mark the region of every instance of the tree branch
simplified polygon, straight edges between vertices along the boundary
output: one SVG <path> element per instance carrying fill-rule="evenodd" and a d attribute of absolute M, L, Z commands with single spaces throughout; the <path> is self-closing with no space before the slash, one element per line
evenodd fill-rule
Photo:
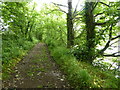
<path fill-rule="evenodd" d="M 111 7 L 105 3 L 101 2 L 98 2 L 108 7 Z"/>
<path fill-rule="evenodd" d="M 113 55 L 109 54 L 111 55 L 104 55 L 102 56 L 109 57 L 120 57 L 120 55 Z"/>
<path fill-rule="evenodd" d="M 119 57 L 120 55 L 116 55 L 114 54 L 120 53 L 120 51 L 114 53 L 112 54 L 107 54 L 102 56 L 111 57 L 111 56 L 114 57 Z"/>
<path fill-rule="evenodd" d="M 120 51 L 113 53 L 114 55 L 118 53 L 120 53 Z"/>
<path fill-rule="evenodd" d="M 58 10 L 62 12 L 67 14 L 67 12 L 61 9 L 59 6 L 63 6 L 69 8 L 67 6 L 59 4 L 54 3 L 52 3 L 60 9 L 56 9 L 53 11 Z"/>
<path fill-rule="evenodd" d="M 61 8 L 57 9 L 62 12 L 67 14 L 67 12 L 61 9 Z"/>
<path fill-rule="evenodd" d="M 73 15 L 76 13 L 78 5 L 80 1 L 81 0 L 78 0 L 78 2 L 73 13 Z"/>
<path fill-rule="evenodd" d="M 97 5 L 98 5 L 98 1 L 97 4 L 96 2 L 91 12 L 93 12 Z"/>
<path fill-rule="evenodd" d="M 52 10 L 48 13 L 44 13 L 47 14 L 51 13 L 55 11 L 60 11 L 67 14 L 68 13 L 61 9 L 55 9 L 53 10 Z"/>
<path fill-rule="evenodd" d="M 99 13 L 94 16 L 95 17 L 97 17 L 99 15 L 104 14 L 104 12 L 100 13 Z"/>
<path fill-rule="evenodd" d="M 120 35 L 117 36 L 113 38 L 110 39 L 112 40 L 116 40 L 114 39 L 120 38 Z"/>
<path fill-rule="evenodd" d="M 112 31 L 113 23 L 110 28 L 109 37 L 109 39 L 105 46 L 100 52 L 100 54 L 103 54 L 104 52 L 110 45 L 109 45 L 111 41 L 112 35 Z"/>
<path fill-rule="evenodd" d="M 109 57 L 120 57 L 120 55 L 116 55 L 108 54 L 109 55 L 104 55 L 102 56 Z"/>
<path fill-rule="evenodd" d="M 120 35 L 117 36 L 113 38 L 111 38 L 110 39 L 111 35 L 109 35 L 109 40 L 106 44 L 104 48 L 100 51 L 100 54 L 103 54 L 106 49 L 110 46 L 112 45 L 109 45 L 111 41 L 116 39 L 120 37 Z"/>
<path fill-rule="evenodd" d="M 62 6 L 68 8 L 68 6 L 60 4 L 57 4 L 53 2 L 52 3 L 57 6 Z"/>
<path fill-rule="evenodd" d="M 120 41 L 120 40 L 118 40 L 116 41 L 109 46 L 111 46 L 116 43 Z"/>

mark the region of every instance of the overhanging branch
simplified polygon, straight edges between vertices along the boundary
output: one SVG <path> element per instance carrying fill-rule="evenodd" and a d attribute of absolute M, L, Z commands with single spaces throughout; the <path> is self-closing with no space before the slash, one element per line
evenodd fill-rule
<path fill-rule="evenodd" d="M 53 10 L 52 10 L 48 13 L 44 13 L 47 14 L 51 13 L 55 11 L 60 11 L 67 14 L 68 13 L 61 9 L 55 9 Z"/>
<path fill-rule="evenodd" d="M 109 45 L 111 41 L 116 39 L 120 37 L 120 35 L 117 36 L 113 38 L 110 38 L 110 39 L 105 46 L 100 52 L 101 53 L 102 53 L 111 45 Z"/>
<path fill-rule="evenodd" d="M 97 4 L 96 2 L 91 12 L 93 12 L 97 5 L 98 5 L 98 1 Z"/>
<path fill-rule="evenodd" d="M 120 40 L 118 40 L 116 41 L 109 46 L 111 46 L 116 43 L 120 41 Z"/>
<path fill-rule="evenodd" d="M 120 55 L 119 54 L 117 55 L 114 54 L 120 53 L 120 51 L 114 53 L 112 54 L 107 54 L 102 56 L 111 57 L 119 57 Z"/>
<path fill-rule="evenodd" d="M 109 55 L 104 55 L 102 56 L 109 57 L 120 57 L 120 55 L 119 55 L 107 54 Z"/>
<path fill-rule="evenodd" d="M 94 16 L 95 17 L 99 16 L 100 15 L 105 13 L 103 12 L 101 13 L 99 13 Z"/>
<path fill-rule="evenodd" d="M 78 5 L 80 1 L 81 0 L 78 0 L 78 2 L 73 13 L 73 15 L 76 13 Z"/>
<path fill-rule="evenodd" d="M 108 7 L 111 7 L 105 3 L 101 2 L 100 3 Z"/>
<path fill-rule="evenodd" d="M 60 9 L 56 9 L 54 10 L 58 10 L 62 12 L 67 14 L 67 12 L 61 9 L 59 6 L 63 6 L 69 8 L 67 6 L 60 4 L 52 3 Z"/>
<path fill-rule="evenodd" d="M 100 52 L 100 54 L 103 54 L 104 52 L 110 45 L 109 45 L 111 41 L 112 35 L 112 30 L 113 24 L 112 24 L 109 31 L 109 39 L 105 46 Z"/>
<path fill-rule="evenodd" d="M 113 38 L 110 39 L 112 40 L 116 40 L 114 39 L 120 38 L 120 35 L 117 36 Z"/>
<path fill-rule="evenodd" d="M 68 6 L 60 4 L 57 4 L 52 2 L 54 5 L 61 6 L 68 8 Z"/>

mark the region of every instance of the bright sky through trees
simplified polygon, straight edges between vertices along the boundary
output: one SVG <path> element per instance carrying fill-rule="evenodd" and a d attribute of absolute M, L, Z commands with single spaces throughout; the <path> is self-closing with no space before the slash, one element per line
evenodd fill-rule
<path fill-rule="evenodd" d="M 36 2 L 38 6 L 37 7 L 36 9 L 39 11 L 43 4 L 43 3 L 47 3 L 48 4 L 53 2 L 54 3 L 65 5 L 67 5 L 67 1 L 69 0 L 33 0 L 33 2 Z M 81 8 L 83 4 L 82 4 L 84 0 L 74 0 L 73 3 L 73 7 L 74 9 L 79 1 L 78 9 L 80 9 L 80 6 Z M 67 11 L 67 8 L 61 7 L 61 8 L 65 10 L 66 9 Z"/>

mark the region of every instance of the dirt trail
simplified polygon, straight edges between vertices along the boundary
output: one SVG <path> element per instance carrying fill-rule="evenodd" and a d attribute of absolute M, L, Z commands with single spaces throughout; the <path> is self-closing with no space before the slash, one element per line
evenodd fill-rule
<path fill-rule="evenodd" d="M 23 60 L 17 65 L 15 69 L 15 74 L 14 72 L 12 76 L 6 83 L 5 81 L 3 87 L 6 88 L 4 87 L 11 88 L 62 88 L 69 87 L 69 85 L 65 79 L 64 75 L 62 73 L 59 69 L 59 68 L 55 63 L 50 56 L 50 54 L 49 54 L 47 46 L 43 43 L 40 43 L 38 44 L 29 52 L 27 56 L 25 56 Z"/>

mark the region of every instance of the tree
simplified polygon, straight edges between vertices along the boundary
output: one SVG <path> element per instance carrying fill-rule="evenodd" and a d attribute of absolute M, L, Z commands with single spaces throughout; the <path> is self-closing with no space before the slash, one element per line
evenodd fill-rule
<path fill-rule="evenodd" d="M 72 8 L 73 10 L 72 5 L 72 0 L 68 0 L 68 7 L 64 5 L 54 3 L 52 3 L 60 9 L 56 9 L 65 13 L 67 17 L 67 47 L 70 48 L 74 45 L 74 31 L 73 26 L 74 28 L 73 24 L 73 21 L 74 17 L 73 19 L 74 15 L 73 14 L 76 13 L 76 9 L 74 12 L 75 13 L 73 13 Z M 68 13 L 61 9 L 59 6 L 67 7 L 68 9 Z"/>
<path fill-rule="evenodd" d="M 68 7 L 67 20 L 67 47 L 69 48 L 74 45 L 74 37 L 73 24 L 73 20 L 72 7 L 72 0 L 68 0 Z"/>
<path fill-rule="evenodd" d="M 100 55 L 109 56 L 110 56 L 110 55 L 104 55 L 104 53 L 110 46 L 111 41 L 112 41 L 120 37 L 120 35 L 116 36 L 115 36 L 117 32 L 115 29 L 117 29 L 116 26 L 117 23 L 119 18 L 118 17 L 118 11 L 117 6 L 118 8 L 118 3 L 113 3 L 109 2 L 109 5 L 103 2 L 85 2 L 85 16 L 86 32 L 86 43 L 87 53 L 88 51 L 87 56 L 87 58 L 86 58 L 88 62 L 92 63 L 94 59 Z M 101 43 L 101 39 L 102 35 L 106 36 L 102 38 L 102 40 L 104 39 L 108 40 L 105 45 L 104 48 L 98 51 L 95 47 Z M 112 57 L 113 56 L 117 53 L 112 53 L 114 54 L 111 54 Z M 99 6 L 102 5 L 103 5 L 103 9 Z M 96 29 L 99 25 L 101 28 Z M 114 33 L 113 35 L 113 31 L 114 29 Z M 106 37 L 110 37 L 108 38 L 106 39 Z M 107 18 L 108 20 L 105 19 Z M 104 30 L 102 29 L 105 28 Z M 99 20 L 98 18 L 99 16 Z M 114 38 L 113 36 L 114 34 Z M 107 34 L 109 35 L 106 35 Z M 95 52 L 96 51 L 98 52 Z"/>
<path fill-rule="evenodd" d="M 93 59 L 94 61 L 95 47 L 95 36 L 96 38 L 95 29 L 95 22 L 94 24 L 95 20 L 94 16 L 93 11 L 97 3 L 93 2 L 85 2 L 85 17 L 86 31 L 86 45 L 88 54 L 86 59 L 90 62 L 92 63 Z"/>
<path fill-rule="evenodd" d="M 10 30 L 7 30 L 15 34 L 17 38 L 18 37 L 23 37 L 27 39 L 31 40 L 30 36 L 31 38 L 30 34 L 35 23 L 35 21 L 37 13 L 34 9 L 35 9 L 35 4 L 32 9 L 31 9 L 26 6 L 30 3 L 22 2 L 4 2 L 2 5 L 2 13 L 5 13 L 3 14 L 2 15 L 2 20 L 4 20 L 4 22 L 7 26 L 8 24 L 8 29 Z M 21 22 L 23 23 L 20 23 Z"/>

